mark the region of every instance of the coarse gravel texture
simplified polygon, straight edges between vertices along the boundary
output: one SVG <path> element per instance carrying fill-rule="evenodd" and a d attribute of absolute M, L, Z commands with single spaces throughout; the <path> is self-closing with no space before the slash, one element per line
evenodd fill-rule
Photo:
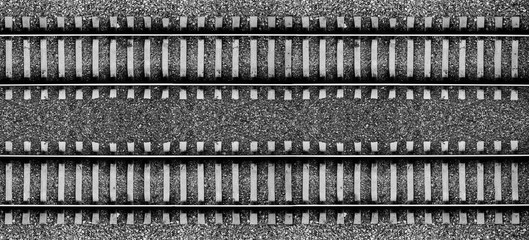
<path fill-rule="evenodd" d="M 172 17 L 177 13 L 182 16 L 215 16 L 227 14 L 238 16 L 249 16 L 253 15 L 262 16 L 282 16 L 286 15 L 299 16 L 356 16 L 360 15 L 367 16 L 446 16 L 455 14 L 466 16 L 495 16 L 526 15 L 529 8 L 526 2 L 519 0 L 505 2 L 489 1 L 456 1 L 450 2 L 435 0 L 416 2 L 405 1 L 397 2 L 387 0 L 383 1 L 366 1 L 352 4 L 348 1 L 320 1 L 316 0 L 292 2 L 288 1 L 268 1 L 264 2 L 254 1 L 241 2 L 233 1 L 221 2 L 210 0 L 188 2 L 184 1 L 131 2 L 115 0 L 109 1 L 64 1 L 59 4 L 54 1 L 43 1 L 36 3 L 18 0 L 2 3 L 0 14 L 11 16 L 65 16 L 69 17 L 78 16 L 123 16 L 127 15 L 136 16 L 161 16 Z"/>
<path fill-rule="evenodd" d="M 5 226 L 0 231 L 7 238 L 21 238 L 29 235 L 34 237 L 63 239 L 68 238 L 129 238 L 133 239 L 146 238 L 189 238 L 193 239 L 200 238 L 231 239 L 235 238 L 250 239 L 278 238 L 283 239 L 309 239 L 348 238 L 352 236 L 363 239 L 374 239 L 381 238 L 400 239 L 404 238 L 417 239 L 435 239 L 442 238 L 449 239 L 461 237 L 475 239 L 479 238 L 494 239 L 498 238 L 517 239 L 525 239 L 528 235 L 526 225 L 515 226 L 511 225 L 408 225 L 401 224 L 395 225 L 380 224 L 376 225 L 362 225 L 358 226 L 348 225 L 344 226 L 334 225 L 296 225 L 292 226 L 280 225 L 276 226 L 266 225 L 251 226 L 247 225 L 214 225 L 208 226 L 190 225 L 186 226 L 178 225 L 133 225 L 129 226 L 121 225 L 86 225 L 31 225 L 25 226 L 21 225 Z"/>
<path fill-rule="evenodd" d="M 406 141 L 414 141 L 415 153 L 422 153 L 422 141 L 432 141 L 432 153 L 439 153 L 441 141 L 449 141 L 449 152 L 457 153 L 457 141 L 467 141 L 467 153 L 476 153 L 476 141 L 484 141 L 486 150 L 493 151 L 493 141 L 503 141 L 502 152 L 508 153 L 510 140 L 519 140 L 519 153 L 527 153 L 526 122 L 526 100 L 529 96 L 526 88 L 519 88 L 519 101 L 510 101 L 510 88 L 502 88 L 502 100 L 493 100 L 493 88 L 485 88 L 485 100 L 476 100 L 476 88 L 466 86 L 467 100 L 458 100 L 456 89 L 450 89 L 449 100 L 440 100 L 441 88 L 431 87 L 432 100 L 422 100 L 423 87 L 414 87 L 414 100 L 405 100 L 405 88 L 397 88 L 397 99 L 387 99 L 389 88 L 379 87 L 379 99 L 369 99 L 370 88 L 362 87 L 362 99 L 354 99 L 354 87 L 345 87 L 345 98 L 336 98 L 336 87 L 327 88 L 327 99 L 317 99 L 318 88 L 311 87 L 311 100 L 302 100 L 302 88 L 292 87 L 294 101 L 286 101 L 282 98 L 283 90 L 276 90 L 276 100 L 266 100 L 267 88 L 258 88 L 259 100 L 249 100 L 249 88 L 241 87 L 239 92 L 241 99 L 233 101 L 230 89 L 222 88 L 224 98 L 220 100 L 213 99 L 214 87 L 204 87 L 205 100 L 196 100 L 196 87 L 187 87 L 187 100 L 180 100 L 178 96 L 179 88 L 171 87 L 171 99 L 160 100 L 161 88 L 152 88 L 152 99 L 143 99 L 143 88 L 135 88 L 135 99 L 126 99 L 127 88 L 119 87 L 117 99 L 108 98 L 109 88 L 100 88 L 100 99 L 91 100 L 91 88 L 84 88 L 84 100 L 75 100 L 75 89 L 67 88 L 67 100 L 57 100 L 58 88 L 49 88 L 50 100 L 40 100 L 40 91 L 32 88 L 32 100 L 22 100 L 22 88 L 14 88 L 14 100 L 0 100 L 1 108 L 0 120 L 4 123 L 0 131 L 1 141 L 13 141 L 15 153 L 22 153 L 22 141 L 30 141 L 37 152 L 41 141 L 49 141 L 50 152 L 56 152 L 58 141 L 67 141 L 67 154 L 73 154 L 74 142 L 82 141 L 88 154 L 92 142 L 100 142 L 102 153 L 108 153 L 108 143 L 118 143 L 118 153 L 125 153 L 127 142 L 136 142 L 136 153 L 143 152 L 143 142 L 153 142 L 153 154 L 160 154 L 163 142 L 171 142 L 173 154 L 177 151 L 178 141 L 188 141 L 188 154 L 196 153 L 195 145 L 197 141 L 206 141 L 205 153 L 213 154 L 213 142 L 222 141 L 227 148 L 222 152 L 230 154 L 231 141 L 240 141 L 240 153 L 248 153 L 250 141 L 259 141 L 259 154 L 265 153 L 266 141 L 275 141 L 278 154 L 283 152 L 282 141 L 293 141 L 293 153 L 301 153 L 301 141 L 311 141 L 311 154 L 318 154 L 317 142 L 326 142 L 328 153 L 336 153 L 336 142 L 345 143 L 345 153 L 353 153 L 353 142 L 362 142 L 362 153 L 370 153 L 369 142 L 379 142 L 379 154 L 389 153 L 389 142 L 397 141 L 402 145 Z M 401 145 L 399 153 L 405 153 L 405 147 Z"/>

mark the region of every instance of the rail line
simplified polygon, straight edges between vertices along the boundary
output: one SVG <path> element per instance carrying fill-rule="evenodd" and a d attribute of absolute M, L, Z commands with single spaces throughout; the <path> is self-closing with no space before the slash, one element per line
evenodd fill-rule
<path fill-rule="evenodd" d="M 280 144 L 285 150 L 276 149 L 276 142 L 249 142 L 249 151 L 240 151 L 241 142 L 230 142 L 231 150 L 222 147 L 222 141 L 204 143 L 166 142 L 161 144 L 126 142 L 126 149 L 118 149 L 117 143 L 101 144 L 93 141 L 87 150 L 84 142 L 59 141 L 57 149 L 49 149 L 49 142 L 41 142 L 37 151 L 28 140 L 23 142 L 23 154 L 13 154 L 13 142 L 6 141 L 0 159 L 0 183 L 4 224 L 90 223 L 165 223 L 300 224 L 321 223 L 352 224 L 389 222 L 426 223 L 521 224 L 529 206 L 527 170 L 529 154 L 519 154 L 517 140 L 506 143 L 477 141 L 476 148 L 468 148 L 465 141 L 458 141 L 456 151 L 447 142 L 389 142 L 389 154 L 381 154 L 378 142 L 317 143 L 319 149 L 311 149 L 311 141 L 294 142 L 299 149 L 293 150 L 291 140 Z M 120 27 L 117 17 L 110 17 L 110 31 L 100 31 L 99 18 L 91 18 L 91 32 L 82 32 L 87 26 L 80 17 L 75 17 L 72 32 L 65 32 L 65 18 L 57 17 L 57 28 L 48 32 L 47 18 L 39 18 L 40 33 L 32 31 L 30 18 L 22 18 L 22 32 L 13 32 L 13 18 L 7 17 L 0 38 L 5 44 L 5 82 L 0 85 L 7 101 L 23 87 L 24 100 L 32 99 L 32 91 L 39 91 L 42 99 L 48 99 L 48 93 L 63 101 L 74 87 L 76 101 L 84 98 L 83 91 L 92 90 L 92 99 L 98 99 L 100 88 L 109 88 L 109 98 L 118 98 L 117 87 L 127 87 L 127 99 L 135 98 L 134 87 L 142 87 L 144 99 L 152 99 L 152 88 L 161 87 L 161 99 L 168 98 L 176 86 L 180 99 L 187 99 L 186 88 L 196 88 L 196 99 L 204 99 L 204 87 L 214 87 L 214 99 L 222 99 L 222 91 L 230 90 L 232 99 L 239 99 L 238 87 L 250 87 L 250 99 L 258 99 L 257 87 L 269 87 L 267 100 L 276 99 L 274 86 L 283 88 L 285 100 L 292 100 L 292 88 L 302 88 L 302 99 L 309 99 L 314 86 L 320 99 L 327 97 L 327 87 L 336 93 L 336 98 L 344 98 L 344 87 L 351 87 L 347 93 L 362 99 L 362 89 L 368 87 L 372 99 L 379 99 L 378 87 L 388 91 L 388 98 L 396 98 L 396 87 L 406 88 L 406 99 L 413 99 L 415 87 L 424 92 L 424 99 L 431 99 L 431 89 L 438 90 L 440 99 L 447 99 L 452 88 L 456 88 L 459 99 L 466 99 L 466 86 L 480 99 L 493 95 L 495 100 L 502 100 L 503 91 L 510 91 L 510 100 L 518 101 L 518 88 L 527 87 L 526 83 L 510 83 L 524 80 L 527 62 L 523 54 L 527 33 L 520 31 L 519 17 L 513 17 L 506 32 L 503 18 L 494 18 L 494 32 L 485 32 L 485 18 L 477 17 L 475 34 L 467 31 L 467 17 L 459 18 L 459 33 L 451 32 L 450 18 L 442 18 L 442 32 L 432 34 L 433 18 L 424 18 L 424 33 L 415 32 L 415 17 L 406 18 L 406 33 L 397 32 L 397 19 L 389 19 L 390 32 L 375 33 L 380 27 L 378 18 L 370 18 L 371 32 L 365 33 L 361 18 L 353 18 L 353 27 L 347 27 L 344 18 L 336 18 L 336 31 L 327 31 L 327 18 L 318 18 L 317 31 L 311 31 L 309 18 L 301 18 L 301 32 L 294 32 L 292 17 L 282 19 L 284 33 L 275 33 L 277 18 L 269 16 L 265 32 L 255 16 L 249 19 L 249 32 L 238 32 L 244 23 L 237 17 L 231 18 L 231 31 L 223 32 L 224 18 L 214 18 L 216 32 L 208 31 L 206 17 L 197 18 L 196 33 L 190 33 L 187 17 L 179 18 L 178 31 L 173 31 L 169 18 L 162 19 L 162 31 L 152 31 L 152 18 L 144 17 L 142 32 L 138 32 L 134 17 L 126 17 L 126 27 Z M 493 89 L 494 93 L 485 95 L 484 87 Z M 199 83 L 212 78 L 215 83 Z M 285 78 L 299 83 L 284 83 Z"/>
<path fill-rule="evenodd" d="M 371 30 L 375 33 L 347 32 L 343 17 L 336 20 L 338 32 L 325 32 L 327 28 L 327 18 L 320 18 L 318 28 L 323 33 L 311 33 L 309 18 L 302 18 L 302 29 L 306 32 L 292 33 L 292 18 L 285 17 L 284 22 L 285 33 L 259 32 L 258 18 L 250 18 L 250 33 L 223 32 L 223 18 L 215 18 L 215 32 L 205 32 L 206 17 L 198 17 L 197 33 L 184 32 L 188 27 L 187 17 L 180 17 L 179 25 L 180 32 L 170 32 L 168 18 L 162 19 L 162 29 L 168 33 L 151 32 L 152 20 L 149 16 L 143 19 L 143 32 L 131 33 L 136 29 L 135 18 L 126 18 L 126 27 L 120 27 L 116 17 L 110 17 L 110 32 L 100 33 L 99 18 L 92 18 L 91 33 L 83 33 L 83 18 L 75 17 L 75 31 L 65 32 L 65 18 L 57 17 L 57 32 L 46 32 L 48 25 L 46 18 L 39 19 L 41 33 L 31 33 L 30 18 L 22 17 L 22 32 L 13 32 L 13 19 L 7 16 L 4 32 L 0 33 L 0 37 L 5 43 L 5 80 L 15 79 L 25 83 L 36 81 L 59 82 L 97 81 L 110 82 L 131 80 L 143 82 L 192 82 L 196 80 L 212 80 L 225 83 L 234 80 L 248 80 L 256 84 L 259 80 L 276 81 L 292 80 L 300 82 L 323 81 L 353 82 L 382 79 L 389 82 L 434 82 L 441 79 L 453 82 L 495 82 L 500 83 L 504 80 L 521 81 L 520 70 L 525 74 L 526 64 L 520 53 L 529 34 L 518 31 L 520 27 L 519 17 L 511 18 L 511 31 L 503 32 L 504 19 L 500 17 L 494 20 L 496 33 L 484 32 L 486 19 L 480 16 L 477 20 L 477 32 L 467 33 L 467 18 L 461 17 L 459 23 L 459 32 L 454 33 L 448 32 L 450 28 L 450 18 L 442 18 L 442 29 L 447 32 L 427 33 L 432 29 L 433 21 L 431 17 L 425 18 L 425 33 L 415 31 L 415 17 L 406 18 L 406 32 L 376 33 L 379 29 L 378 18 L 371 18 Z M 268 19 L 268 30 L 277 29 L 275 17 Z M 353 30 L 358 31 L 362 29 L 361 18 L 355 18 Z M 232 29 L 239 29 L 241 24 L 240 18 L 234 17 L 232 21 Z M 390 29 L 396 30 L 397 19 L 391 18 Z M 484 51 L 493 40 L 493 51 Z M 458 63 L 457 69 L 449 63 L 456 59 Z M 124 29 L 131 32 L 118 32 L 118 29 Z M 503 49 L 510 49 L 510 53 L 504 53 Z M 457 43 L 458 47 L 451 47 L 452 43 Z M 504 55 L 511 55 L 508 61 Z M 415 59 L 417 54 L 421 59 Z"/>
<path fill-rule="evenodd" d="M 5 201 L 0 206 L 4 211 L 6 224 L 12 224 L 14 213 L 22 211 L 22 224 L 32 224 L 32 212 L 40 216 L 38 222 L 42 224 L 48 223 L 48 211 L 57 212 L 57 223 L 99 223 L 102 217 L 109 217 L 102 222 L 135 224 L 139 215 L 145 225 L 159 220 L 163 223 L 200 224 L 230 222 L 234 224 L 248 223 L 289 224 L 329 223 L 344 224 L 378 223 L 382 220 L 397 224 L 401 210 L 405 210 L 406 223 L 412 224 L 418 222 L 429 224 L 439 222 L 432 215 L 441 212 L 441 223 L 451 223 L 452 213 L 459 217 L 459 224 L 478 223 L 519 224 L 529 204 L 524 193 L 527 179 L 519 176 L 519 168 L 526 169 L 527 164 L 521 156 L 485 154 L 480 156 L 452 155 L 404 155 L 364 156 L 331 156 L 315 156 L 265 155 L 233 156 L 215 155 L 211 156 L 149 155 L 147 146 L 145 155 L 23 155 L 1 156 L 5 163 L 5 194 Z M 82 145 L 76 143 L 76 151 L 82 151 Z M 15 182 L 22 186 L 16 191 Z M 510 215 L 510 220 L 503 216 Z"/>

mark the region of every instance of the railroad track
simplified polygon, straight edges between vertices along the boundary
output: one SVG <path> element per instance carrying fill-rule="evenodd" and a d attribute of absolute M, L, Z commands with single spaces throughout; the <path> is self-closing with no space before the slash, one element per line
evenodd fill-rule
<path fill-rule="evenodd" d="M 127 143 L 127 153 L 140 155 L 98 155 L 101 145 L 93 143 L 91 147 L 92 155 L 60 155 L 66 151 L 66 142 L 59 142 L 59 155 L 49 155 L 48 143 L 41 142 L 39 155 L 31 151 L 31 142 L 24 142 L 24 149 L 28 155 L 2 155 L 1 176 L 5 181 L 3 196 L 5 200 L 0 208 L 4 210 L 4 223 L 76 223 L 146 223 L 196 223 L 269 224 L 320 223 L 353 224 L 386 222 L 393 223 L 470 223 L 519 224 L 529 205 L 526 201 L 527 179 L 518 175 L 527 172 L 526 155 L 517 153 L 518 141 L 510 142 L 509 154 L 466 155 L 465 142 L 459 142 L 460 155 L 428 155 L 430 144 L 423 143 L 423 155 L 413 155 L 413 148 L 407 143 L 408 155 L 274 155 L 275 142 L 267 142 L 268 155 L 238 155 L 238 142 L 232 143 L 232 155 L 150 155 L 151 143 L 145 142 L 140 153 L 134 143 Z M 84 149 L 82 142 L 75 142 L 75 152 L 82 153 Z M 183 154 L 187 148 L 187 142 L 180 142 L 178 148 Z M 12 152 L 12 142 L 5 142 L 6 153 Z M 379 152 L 376 142 L 370 145 L 372 154 Z M 502 151 L 501 142 L 494 142 L 494 151 Z M 391 152 L 397 152 L 397 142 L 390 144 Z M 327 145 L 319 144 L 319 151 L 325 154 Z M 172 145 L 164 143 L 164 152 L 169 153 Z M 119 152 L 115 144 L 110 144 L 110 152 Z M 479 152 L 484 152 L 484 145 L 481 141 L 477 147 Z M 197 144 L 198 154 L 203 151 L 203 142 Z M 309 152 L 310 144 L 303 142 L 303 150 Z M 336 144 L 338 151 L 343 153 L 343 144 Z M 251 151 L 257 151 L 257 144 L 252 143 Z M 220 153 L 220 144 L 215 144 L 215 149 Z M 285 143 L 285 151 L 290 151 L 289 144 Z"/>
<path fill-rule="evenodd" d="M 92 142 L 89 150 L 84 143 L 67 141 L 53 143 L 41 142 L 37 152 L 31 142 L 23 142 L 23 155 L 15 155 L 19 142 L 4 142 L 4 164 L 0 164 L 0 192 L 5 224 L 88 223 L 164 223 L 301 224 L 320 223 L 353 224 L 386 222 L 399 223 L 521 224 L 527 211 L 527 179 L 518 175 L 527 174 L 526 154 L 518 154 L 518 140 L 507 143 L 477 141 L 475 148 L 460 140 L 455 151 L 447 142 L 392 142 L 384 149 L 385 143 L 373 142 L 319 143 L 315 150 L 309 142 L 264 142 L 204 142 L 190 143 L 184 142 L 144 143 L 139 147 L 133 142 L 124 144 Z M 471 24 L 476 30 L 468 30 L 468 19 L 462 16 L 455 32 L 450 18 L 443 18 L 441 26 L 434 26 L 435 19 L 425 18 L 422 26 L 418 27 L 414 18 L 406 18 L 405 27 L 397 25 L 397 19 L 388 19 L 389 26 L 379 26 L 379 18 L 369 18 L 369 27 L 361 18 L 328 20 L 320 18 L 312 26 L 309 18 L 298 19 L 269 17 L 265 26 L 253 17 L 245 21 L 237 17 L 208 19 L 161 19 L 161 26 L 154 26 L 148 16 L 138 25 L 134 18 L 110 18 L 107 26 L 100 26 L 99 19 L 74 18 L 72 27 L 60 16 L 51 28 L 46 18 L 39 18 L 39 30 L 33 29 L 34 19 L 22 18 L 21 29 L 7 16 L 0 41 L 5 41 L 4 82 L 0 86 L 5 100 L 51 100 L 112 98 L 143 99 L 165 99 L 177 96 L 181 99 L 258 99 L 277 100 L 341 98 L 368 99 L 437 99 L 519 100 L 518 90 L 524 87 L 526 56 L 523 51 L 528 34 L 520 33 L 519 17 L 513 17 L 510 22 L 495 17 L 492 31 L 481 16 Z"/>
<path fill-rule="evenodd" d="M 80 17 L 73 18 L 73 29 L 63 17 L 58 17 L 52 29 L 48 30 L 48 19 L 40 17 L 38 25 L 28 17 L 22 18 L 21 29 L 14 30 L 13 18 L 6 16 L 4 30 L 0 36 L 5 43 L 4 79 L 18 83 L 47 82 L 167 82 L 185 83 L 203 81 L 226 83 L 236 81 L 264 82 L 268 81 L 297 82 L 425 82 L 449 81 L 453 83 L 497 83 L 507 80 L 511 82 L 521 81 L 526 75 L 526 56 L 523 51 L 527 35 L 520 31 L 520 17 L 514 17 L 509 20 L 498 17 L 494 19 L 494 28 L 490 29 L 483 17 L 477 17 L 476 22 L 460 16 L 455 32 L 450 18 L 442 18 L 440 30 L 432 17 L 421 19 L 424 26 L 417 26 L 415 18 L 407 17 L 404 31 L 395 18 L 383 19 L 389 26 L 379 26 L 379 18 L 363 19 L 371 24 L 364 24 L 361 17 L 346 19 L 342 17 L 328 21 L 322 17 L 315 21 L 307 17 L 300 19 L 268 17 L 266 25 L 260 24 L 257 17 L 251 17 L 247 20 L 237 17 L 208 19 L 201 17 L 194 19 L 183 17 L 176 19 L 162 18 L 160 26 L 153 26 L 151 17 L 145 17 L 139 24 L 132 16 L 122 20 L 111 16 L 107 26 L 100 26 L 97 16 L 88 21 Z M 469 30 L 469 22 L 473 29 Z"/>

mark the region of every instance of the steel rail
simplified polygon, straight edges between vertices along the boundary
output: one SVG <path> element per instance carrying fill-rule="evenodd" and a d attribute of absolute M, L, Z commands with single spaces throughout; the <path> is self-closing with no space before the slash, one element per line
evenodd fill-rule
<path fill-rule="evenodd" d="M 492 34 L 482 33 L 484 34 L 477 33 L 473 34 L 469 33 L 0 33 L 0 36 L 5 38 L 10 37 L 148 37 L 146 38 L 155 37 L 235 37 L 314 37 L 407 37 L 476 37 L 489 38 L 505 37 L 524 38 L 529 37 L 529 33 L 498 33 Z"/>
<path fill-rule="evenodd" d="M 453 84 L 447 83 L 258 83 L 185 83 L 113 83 L 33 83 L 26 84 L 22 83 L 0 83 L 0 87 L 82 87 L 102 87 L 125 86 L 132 86 L 161 87 L 169 86 L 184 87 L 203 87 L 207 86 L 218 87 L 218 86 L 233 87 L 237 86 L 240 87 L 299 87 L 343 87 L 352 86 L 359 87 L 363 86 L 368 87 L 382 87 L 386 86 L 391 87 L 468 87 L 529 87 L 529 80 L 528 83 L 518 84 L 500 83 L 496 84 L 492 83 L 478 83 L 474 84 L 470 83 L 457 83 Z"/>
<path fill-rule="evenodd" d="M 219 159 L 242 158 L 255 158 L 278 159 L 283 159 L 288 158 L 293 159 L 298 158 L 302 159 L 311 158 L 373 158 L 392 158 L 390 159 L 403 158 L 417 159 L 426 158 L 449 159 L 472 158 L 487 158 L 491 159 L 502 158 L 529 158 L 529 154 L 485 154 L 481 155 L 477 154 L 467 155 L 458 154 L 452 155 L 446 154 L 448 155 L 364 155 L 360 154 L 350 155 L 49 155 L 45 154 L 33 155 L 13 155 L 6 154 L 0 155 L 0 159 L 10 159 L 19 158 L 26 159 L 28 158 L 65 159 L 63 158 L 84 159 L 112 158 L 117 159 L 121 158 L 126 159 L 174 159 L 172 158 L 183 159 L 212 158 Z"/>
<path fill-rule="evenodd" d="M 150 209 L 320 209 L 324 208 L 339 209 L 379 208 L 401 208 L 405 209 L 416 208 L 474 208 L 472 209 L 481 208 L 529 208 L 529 204 L 514 203 L 504 204 L 493 203 L 491 204 L 299 204 L 277 205 L 236 205 L 232 204 L 228 205 L 202 205 L 198 204 L 188 205 L 171 204 L 163 205 L 149 205 L 145 204 L 129 205 L 118 204 L 114 205 L 109 204 L 103 205 L 92 204 L 88 205 L 84 205 L 80 204 L 76 205 L 69 205 L 65 204 L 55 205 L 29 204 L 1 204 L 0 209 L 19 209 L 23 208 L 44 209 L 129 209 L 133 208 Z"/>

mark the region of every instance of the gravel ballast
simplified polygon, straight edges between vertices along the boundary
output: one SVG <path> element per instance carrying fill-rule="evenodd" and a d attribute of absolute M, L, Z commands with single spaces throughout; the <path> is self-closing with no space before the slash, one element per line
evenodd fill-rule
<path fill-rule="evenodd" d="M 171 87 L 171 97 L 164 100 L 160 99 L 161 88 L 152 88 L 153 99 L 143 99 L 143 88 L 135 88 L 135 99 L 126 99 L 126 88 L 118 87 L 118 98 L 112 99 L 108 98 L 109 88 L 100 88 L 100 99 L 91 100 L 91 88 L 84 88 L 84 100 L 74 100 L 75 88 L 67 88 L 67 100 L 57 100 L 58 88 L 49 88 L 50 100 L 39 100 L 40 90 L 32 89 L 32 100 L 22 100 L 23 88 L 14 88 L 14 100 L 0 100 L 2 127 L 0 131 L 1 141 L 13 141 L 15 153 L 22 153 L 22 141 L 30 141 L 37 151 L 41 141 L 49 141 L 51 153 L 57 153 L 57 141 L 67 141 L 67 154 L 71 154 L 76 141 L 83 141 L 86 149 L 90 149 L 91 141 L 100 143 L 101 153 L 109 153 L 108 143 L 118 143 L 118 152 L 126 152 L 126 142 L 136 142 L 136 152 L 142 152 L 143 142 L 153 142 L 153 154 L 160 154 L 163 142 L 172 142 L 172 150 L 176 152 L 179 141 L 187 141 L 189 154 L 196 154 L 195 145 L 197 141 L 205 141 L 205 153 L 213 153 L 213 142 L 222 141 L 228 148 L 233 140 L 241 143 L 241 153 L 247 153 L 251 141 L 259 142 L 259 153 L 266 153 L 266 141 L 275 141 L 279 144 L 285 141 L 293 141 L 293 153 L 300 153 L 301 141 L 311 141 L 311 154 L 318 153 L 317 142 L 326 142 L 329 153 L 336 153 L 336 142 L 344 142 L 346 153 L 353 153 L 353 142 L 362 142 L 363 153 L 370 153 L 370 142 L 379 142 L 379 154 L 389 153 L 388 143 L 396 141 L 403 145 L 405 141 L 414 141 L 416 152 L 421 154 L 423 141 L 432 141 L 432 153 L 440 153 L 440 141 L 449 141 L 449 152 L 457 153 L 457 141 L 466 141 L 467 153 L 476 153 L 476 141 L 484 141 L 486 151 L 493 151 L 493 141 L 502 141 L 503 152 L 508 154 L 511 140 L 519 141 L 520 153 L 527 153 L 526 123 L 528 110 L 525 103 L 528 96 L 527 88 L 519 88 L 520 101 L 509 100 L 510 88 L 502 88 L 502 100 L 493 100 L 493 88 L 485 88 L 485 100 L 476 100 L 476 87 L 466 87 L 467 99 L 463 100 L 457 99 L 457 89 L 450 89 L 449 100 L 440 100 L 441 88 L 431 87 L 432 100 L 422 100 L 423 87 L 414 87 L 414 100 L 405 100 L 406 88 L 397 88 L 397 99 L 387 99 L 388 89 L 383 87 L 379 88 L 379 99 L 370 99 L 370 88 L 362 87 L 362 99 L 354 99 L 354 87 L 344 88 L 345 98 L 336 98 L 336 87 L 327 88 L 327 99 L 317 99 L 318 88 L 310 88 L 311 100 L 302 100 L 302 88 L 292 87 L 293 101 L 282 100 L 283 88 L 276 91 L 276 100 L 266 100 L 266 88 L 258 88 L 259 100 L 250 100 L 249 88 L 240 87 L 240 100 L 232 100 L 230 89 L 223 89 L 223 100 L 214 100 L 212 87 L 204 87 L 205 99 L 196 100 L 196 87 L 187 87 L 187 100 L 180 100 L 178 96 L 179 88 Z M 284 148 L 278 145 L 277 152 L 282 153 Z M 402 146 L 399 151 L 404 153 Z"/>
<path fill-rule="evenodd" d="M 401 224 L 395 225 L 363 225 L 357 226 L 318 225 L 312 224 L 290 226 L 280 225 L 276 226 L 264 225 L 255 226 L 245 225 L 240 226 L 228 225 L 213 225 L 207 226 L 191 225 L 187 226 L 175 225 L 131 225 L 127 226 L 121 225 L 116 226 L 108 225 L 53 225 L 5 226 L 0 230 L 1 234 L 7 238 L 20 238 L 27 235 L 44 238 L 103 238 L 107 239 L 126 238 L 187 238 L 191 239 L 202 238 L 229 239 L 237 238 L 252 239 L 274 238 L 289 239 L 299 239 L 348 238 L 352 236 L 363 239 L 382 238 L 392 238 L 396 239 L 407 238 L 417 239 L 458 238 L 463 237 L 473 239 L 483 238 L 494 239 L 498 238 L 515 239 L 524 239 L 528 237 L 527 226 L 499 225 L 405 225 Z"/>
<path fill-rule="evenodd" d="M 221 3 L 211 0 L 197 2 L 177 1 L 170 1 L 166 0 L 153 2 L 129 2 L 116 0 L 108 1 L 93 0 L 80 2 L 76 1 L 70 1 L 59 4 L 52 0 L 41 1 L 36 4 L 30 1 L 17 0 L 3 3 L 0 6 L 2 16 L 63 16 L 71 17 L 76 16 L 121 16 L 125 15 L 142 16 L 163 16 L 172 17 L 176 14 L 183 16 L 216 16 L 223 14 L 246 16 L 254 15 L 259 16 L 281 16 L 285 15 L 300 16 L 306 15 L 311 16 L 339 16 L 344 15 L 349 16 L 353 15 L 376 16 L 425 16 L 434 15 L 445 16 L 455 14 L 465 16 L 493 16 L 500 15 L 504 16 L 526 14 L 529 7 L 527 3 L 521 0 L 507 2 L 489 1 L 455 1 L 449 2 L 434 0 L 419 2 L 396 2 L 387 0 L 374 2 L 366 1 L 353 4 L 346 0 L 332 1 L 313 0 L 294 2 L 287 1 L 243 2 L 226 1 Z"/>

